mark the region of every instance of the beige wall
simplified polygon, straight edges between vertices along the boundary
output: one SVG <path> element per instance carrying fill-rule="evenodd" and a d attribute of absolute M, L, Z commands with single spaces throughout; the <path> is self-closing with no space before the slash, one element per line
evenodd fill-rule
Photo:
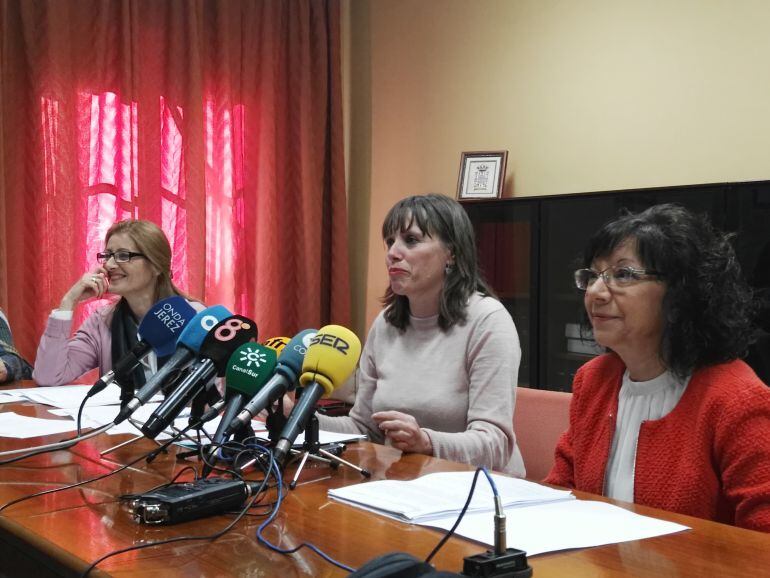
<path fill-rule="evenodd" d="M 380 308 L 378 299 L 387 284 L 379 226 L 390 205 L 405 195 L 428 192 L 455 193 L 460 153 L 464 150 L 508 149 L 509 157 L 506 195 L 524 196 L 698 183 L 769 179 L 770 171 L 770 1 L 669 0 L 663 1 L 579 0 L 354 0 L 342 7 L 350 17 L 350 63 L 346 80 L 352 108 L 349 163 L 356 331 L 363 333 Z"/>

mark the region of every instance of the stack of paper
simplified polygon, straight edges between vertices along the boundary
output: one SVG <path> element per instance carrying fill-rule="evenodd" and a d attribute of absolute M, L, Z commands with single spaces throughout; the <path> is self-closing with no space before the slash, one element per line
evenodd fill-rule
<path fill-rule="evenodd" d="M 473 472 L 442 472 L 427 475 L 411 481 L 382 480 L 329 490 L 328 494 L 330 498 L 400 520 L 412 523 L 419 523 L 459 514 L 467 498 L 472 481 Z M 570 491 L 558 490 L 520 479 L 492 474 L 505 508 L 576 499 Z M 489 512 L 494 510 L 493 494 L 485 476 L 480 474 L 468 512 Z"/>
<path fill-rule="evenodd" d="M 565 549 L 596 546 L 653 537 L 688 530 L 686 526 L 637 514 L 605 502 L 578 500 L 568 491 L 558 490 L 523 480 L 493 475 L 506 512 L 506 537 L 508 547 L 520 549 L 532 555 Z M 329 498 L 402 521 L 449 530 L 455 523 L 469 492 L 474 472 L 454 472 L 427 475 L 412 481 L 376 481 L 329 490 Z M 490 546 L 494 546 L 493 497 L 485 476 L 480 474 L 469 510 L 456 530 L 458 535 Z"/>

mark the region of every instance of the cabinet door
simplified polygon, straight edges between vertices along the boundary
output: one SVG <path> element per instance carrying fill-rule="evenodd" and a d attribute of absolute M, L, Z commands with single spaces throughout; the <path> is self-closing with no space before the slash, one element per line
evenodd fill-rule
<path fill-rule="evenodd" d="M 541 215 L 540 286 L 540 313 L 539 317 L 540 335 L 540 388 L 561 391 L 570 391 L 575 372 L 584 363 L 596 354 L 591 352 L 592 340 L 581 340 L 575 330 L 583 320 L 583 293 L 575 287 L 573 272 L 582 266 L 582 252 L 589 239 L 599 227 L 619 212 L 618 198 L 612 195 L 582 196 L 551 198 L 542 201 Z"/>
<path fill-rule="evenodd" d="M 511 201 L 471 203 L 463 204 L 475 228 L 480 266 L 485 279 L 512 316 L 518 332 L 522 350 L 522 357 L 519 372 L 519 384 L 529 386 L 534 378 L 532 371 L 533 333 L 532 329 L 534 305 L 532 297 L 533 293 L 531 284 L 532 276 L 533 230 L 532 216 L 534 203 L 524 201 L 510 202 Z"/>
<path fill-rule="evenodd" d="M 618 216 L 623 209 L 638 213 L 655 204 L 677 203 L 695 212 L 708 215 L 717 228 L 725 229 L 725 186 L 704 185 L 699 186 L 637 191 L 624 191 L 546 199 L 542 201 L 542 234 L 540 264 L 541 278 L 540 289 L 541 293 L 540 314 L 541 388 L 570 391 L 575 372 L 584 363 L 601 351 L 591 339 L 575 332 L 580 323 L 585 321 L 583 294 L 574 287 L 573 270 L 582 267 L 582 253 L 590 237 L 606 222 Z"/>
<path fill-rule="evenodd" d="M 744 274 L 754 290 L 756 309 L 756 319 L 755 342 L 751 345 L 745 360 L 766 384 L 770 384 L 770 182 L 744 183 L 731 185 L 726 195 L 727 201 L 728 229 L 736 233 L 733 243 Z"/>

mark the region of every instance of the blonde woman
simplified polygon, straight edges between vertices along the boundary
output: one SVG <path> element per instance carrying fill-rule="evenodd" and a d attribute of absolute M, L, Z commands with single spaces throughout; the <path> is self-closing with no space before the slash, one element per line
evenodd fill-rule
<path fill-rule="evenodd" d="M 126 220 L 115 223 L 107 232 L 104 251 L 97 254 L 98 265 L 79 278 L 62 298 L 59 308 L 52 312 L 38 347 L 33 376 L 39 385 L 64 385 L 96 367 L 102 375 L 112 369 L 113 359 L 120 359 L 137 341 L 137 328 L 143 317 L 157 300 L 174 295 L 183 295 L 171 280 L 171 248 L 163 231 L 152 222 L 141 220 Z M 119 300 L 93 312 L 70 339 L 73 310 L 77 304 L 92 298 L 100 298 L 108 293 L 119 296 Z M 131 376 L 135 387 L 143 386 L 147 375 L 157 371 L 157 359 L 152 352 L 145 360 L 143 366 L 136 369 Z M 202 303 L 191 302 L 196 309 L 202 309 Z"/>

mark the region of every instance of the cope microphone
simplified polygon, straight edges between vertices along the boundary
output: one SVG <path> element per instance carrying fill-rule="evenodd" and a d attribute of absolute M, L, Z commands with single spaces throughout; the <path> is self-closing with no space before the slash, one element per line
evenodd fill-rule
<path fill-rule="evenodd" d="M 232 314 L 228 309 L 220 305 L 216 305 L 205 309 L 194 316 L 185 326 L 180 334 L 176 344 L 176 349 L 171 357 L 139 390 L 126 406 L 122 408 L 114 421 L 115 425 L 120 423 L 130 416 L 137 408 L 143 405 L 157 393 L 162 388 L 166 381 L 178 371 L 185 368 L 198 354 L 204 340 L 213 327 Z"/>
<path fill-rule="evenodd" d="M 269 347 L 256 343 L 246 343 L 237 348 L 228 360 L 225 374 L 226 384 L 226 405 L 219 425 L 212 439 L 211 449 L 202 471 L 202 477 L 207 477 L 211 470 L 209 463 L 213 461 L 218 447 L 228 439 L 233 430 L 227 426 L 241 409 L 246 401 L 262 388 L 275 369 L 277 357 L 276 352 Z"/>
<path fill-rule="evenodd" d="M 174 350 L 178 337 L 187 322 L 195 316 L 196 312 L 192 306 L 183 298 L 175 295 L 158 301 L 145 315 L 138 326 L 138 332 L 140 339 L 128 353 L 115 363 L 113 368 L 98 379 L 88 392 L 87 397 L 91 397 L 101 391 L 111 383 L 119 376 L 129 375 L 153 349 L 158 357 L 171 355 Z"/>
<path fill-rule="evenodd" d="M 287 422 L 274 449 L 274 458 L 277 463 L 283 464 L 291 449 L 292 445 L 314 412 L 316 403 L 324 395 L 328 395 L 346 380 L 355 368 L 361 352 L 361 345 L 357 336 L 349 329 L 336 325 L 328 325 L 321 328 L 311 340 L 303 361 L 300 383 L 304 387 L 303 392 L 290 414 Z"/>
<path fill-rule="evenodd" d="M 312 339 L 318 331 L 314 329 L 306 329 L 295 335 L 283 349 L 277 361 L 274 374 L 269 380 L 244 407 L 242 411 L 230 421 L 225 432 L 225 437 L 240 427 L 249 423 L 257 414 L 266 409 L 287 392 L 293 390 L 298 380 L 304 358 Z"/>
<path fill-rule="evenodd" d="M 224 376 L 228 360 L 233 352 L 241 345 L 257 338 L 257 326 L 251 319 L 238 315 L 233 315 L 219 322 L 206 336 L 200 348 L 199 361 L 193 364 L 187 375 L 168 397 L 160 405 L 140 429 L 146 437 L 153 439 L 173 422 L 185 406 L 189 402 L 206 387 L 215 376 Z"/>

